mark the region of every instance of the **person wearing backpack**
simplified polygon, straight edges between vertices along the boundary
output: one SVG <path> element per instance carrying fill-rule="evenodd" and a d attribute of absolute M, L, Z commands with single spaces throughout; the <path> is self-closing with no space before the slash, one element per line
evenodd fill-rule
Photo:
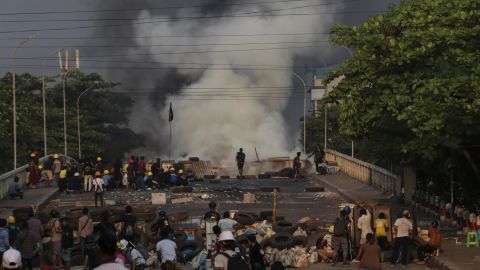
<path fill-rule="evenodd" d="M 93 221 L 90 217 L 89 215 L 89 211 L 87 207 L 82 208 L 82 217 L 79 218 L 78 225 L 78 231 L 80 246 L 82 257 L 83 257 L 85 252 L 86 238 L 93 233 Z"/>
<path fill-rule="evenodd" d="M 137 221 L 136 217 L 133 213 L 132 214 L 133 210 L 131 206 L 126 206 L 125 209 L 125 213 L 123 217 L 123 221 L 122 232 L 123 238 L 130 242 L 136 242 L 135 239 L 135 229 Z"/>
<path fill-rule="evenodd" d="M 219 236 L 219 250 L 218 254 L 214 257 L 214 270 L 250 270 L 250 267 L 245 258 L 234 251 L 236 246 L 234 237 L 232 231 L 223 231 Z"/>
<path fill-rule="evenodd" d="M 149 257 L 148 253 L 144 247 L 139 245 L 135 246 L 130 242 L 124 239 L 123 238 L 120 242 L 121 250 L 126 253 L 125 254 L 125 255 L 130 263 L 130 270 L 144 270 L 146 267 L 146 261 Z"/>
<path fill-rule="evenodd" d="M 101 173 L 100 172 L 96 172 L 95 174 L 96 178 L 93 180 L 95 205 L 95 207 L 98 207 L 98 201 L 100 201 L 100 204 L 102 208 L 104 205 L 104 200 L 103 196 L 104 190 L 104 183 L 101 177 Z"/>
<path fill-rule="evenodd" d="M 346 216 L 346 212 L 343 210 L 340 211 L 340 216 L 335 219 L 334 223 L 334 227 L 332 243 L 332 247 L 334 252 L 333 256 L 334 260 L 331 266 L 335 266 L 340 248 L 342 251 L 343 261 L 342 266 L 348 266 L 347 260 L 349 243 L 348 239 L 348 235 L 350 223 L 349 219 Z"/>

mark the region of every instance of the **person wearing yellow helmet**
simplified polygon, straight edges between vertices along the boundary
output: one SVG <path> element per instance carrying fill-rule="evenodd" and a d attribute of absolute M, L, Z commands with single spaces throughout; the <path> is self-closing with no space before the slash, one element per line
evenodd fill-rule
<path fill-rule="evenodd" d="M 94 198 L 95 202 L 95 207 L 99 207 L 98 206 L 99 201 L 102 208 L 104 205 L 104 195 L 103 197 L 104 189 L 104 182 L 99 171 L 98 170 L 95 174 L 95 178 L 93 181 Z"/>
<path fill-rule="evenodd" d="M 152 189 L 153 181 L 153 173 L 150 171 L 149 170 L 146 174 L 146 175 L 144 179 L 145 184 L 145 188 L 148 190 L 151 190 Z"/>
<path fill-rule="evenodd" d="M 8 216 L 7 221 L 7 228 L 9 236 L 9 242 L 11 243 L 15 243 L 17 238 L 17 236 L 20 230 L 19 226 L 16 223 L 15 217 L 11 215 L 12 216 Z"/>
<path fill-rule="evenodd" d="M 111 188 L 112 182 L 112 176 L 110 174 L 109 170 L 104 170 L 104 175 L 103 173 L 102 179 L 104 183 L 104 191 L 106 191 L 110 186 Z"/>
<path fill-rule="evenodd" d="M 62 162 L 59 158 L 59 156 L 58 154 L 54 154 L 54 158 L 52 170 L 53 170 L 53 177 L 55 181 L 58 181 L 59 179 L 59 175 L 62 168 Z"/>

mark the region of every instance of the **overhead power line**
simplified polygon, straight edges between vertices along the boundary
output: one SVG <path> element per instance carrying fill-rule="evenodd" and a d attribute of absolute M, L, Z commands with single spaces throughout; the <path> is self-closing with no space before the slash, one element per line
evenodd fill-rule
<path fill-rule="evenodd" d="M 212 4 L 181 6 L 155 7 L 148 7 L 149 11 L 158 10 L 183 9 L 192 9 L 214 7 L 224 7 L 243 6 L 265 4 L 278 4 L 283 3 L 302 2 L 313 1 L 311 0 L 279 0 L 277 1 L 270 1 L 248 2 L 232 3 Z M 22 12 L 0 13 L 0 16 L 7 16 L 30 15 L 37 15 L 60 14 L 66 14 L 89 13 L 102 13 L 125 12 L 135 12 L 147 10 L 146 8 L 127 8 L 125 9 L 106 9 L 84 10 L 71 10 L 49 11 Z M 319 4 L 326 6 L 340 3 L 357 2 L 360 0 L 345 0 L 343 1 L 335 1 Z"/>
<path fill-rule="evenodd" d="M 195 34 L 189 35 L 155 35 L 133 36 L 135 35 L 127 36 L 88 36 L 84 37 L 74 36 L 64 36 L 64 35 L 57 37 L 49 36 L 51 37 L 36 36 L 34 40 L 82 40 L 86 39 L 90 40 L 107 39 L 139 39 L 162 38 L 200 38 L 223 37 L 262 37 L 285 36 L 294 36 L 317 35 L 330 35 L 330 32 L 313 32 L 311 33 L 269 33 L 247 34 L 205 34 L 199 35 Z M 23 40 L 25 37 L 4 37 L 0 39 L 1 40 Z"/>

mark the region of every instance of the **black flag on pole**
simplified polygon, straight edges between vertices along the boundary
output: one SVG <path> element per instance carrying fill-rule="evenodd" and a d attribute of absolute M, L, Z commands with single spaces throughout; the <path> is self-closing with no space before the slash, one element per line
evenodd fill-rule
<path fill-rule="evenodd" d="M 172 103 L 170 102 L 169 117 L 169 122 L 172 122 L 173 120 L 173 116 Z"/>

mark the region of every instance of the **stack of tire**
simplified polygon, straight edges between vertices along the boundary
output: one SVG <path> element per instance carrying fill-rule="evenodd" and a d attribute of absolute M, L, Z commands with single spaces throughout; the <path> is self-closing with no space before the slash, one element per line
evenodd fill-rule
<path fill-rule="evenodd" d="M 312 230 L 300 224 L 296 224 L 288 221 L 283 220 L 279 220 L 272 224 L 272 228 L 275 233 L 272 237 L 264 240 L 261 244 L 264 248 L 268 246 L 281 250 L 290 248 L 296 246 L 317 246 L 322 239 L 324 234 L 322 231 Z M 299 227 L 304 227 L 303 229 L 307 230 L 309 234 L 309 237 L 303 236 L 294 236 L 293 234 L 297 229 Z"/>

